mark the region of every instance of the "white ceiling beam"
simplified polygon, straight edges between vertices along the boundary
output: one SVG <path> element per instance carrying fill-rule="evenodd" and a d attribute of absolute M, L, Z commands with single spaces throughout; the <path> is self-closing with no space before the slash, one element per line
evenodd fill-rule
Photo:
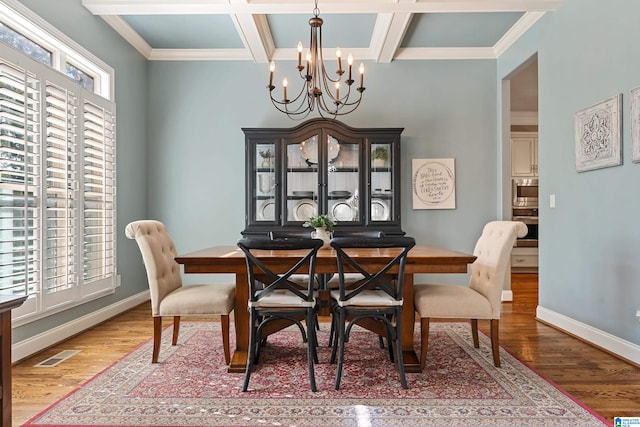
<path fill-rule="evenodd" d="M 266 15 L 256 14 L 257 15 L 245 14 L 231 14 L 230 17 L 234 24 L 243 44 L 249 51 L 255 63 L 267 63 L 275 47 Z M 249 0 L 227 0 L 229 4 L 246 5 Z"/>
<path fill-rule="evenodd" d="M 101 18 L 147 59 L 151 59 L 152 47 L 134 30 L 121 18 L 117 16 L 106 15 Z"/>
<path fill-rule="evenodd" d="M 370 46 L 372 51 L 377 52 L 376 59 L 379 62 L 390 63 L 394 58 L 397 51 L 400 47 L 405 34 L 410 24 L 413 14 L 411 13 L 401 13 L 387 14 L 379 13 L 374 28 Z M 418 0 L 395 0 L 400 3 L 411 4 L 415 4 Z"/>
<path fill-rule="evenodd" d="M 272 54 L 275 49 L 275 45 L 269 28 L 267 19 L 265 15 L 236 14 L 230 16 L 244 45 L 248 49 L 256 63 L 267 63 Z"/>
<path fill-rule="evenodd" d="M 496 53 L 497 58 L 504 53 L 512 44 L 535 24 L 538 20 L 544 16 L 545 12 L 528 12 L 521 17 L 501 38 L 494 46 Z"/>
<path fill-rule="evenodd" d="M 309 0 L 294 0 L 286 1 L 258 0 L 231 4 L 226 0 L 82 0 L 83 6 L 96 15 L 205 14 L 311 14 L 313 9 Z M 346 13 L 449 13 L 472 12 L 517 12 L 536 11 L 541 12 L 554 10 L 562 0 L 420 0 L 415 3 L 398 3 L 394 0 L 325 0 L 320 2 L 319 7 L 321 14 Z"/>

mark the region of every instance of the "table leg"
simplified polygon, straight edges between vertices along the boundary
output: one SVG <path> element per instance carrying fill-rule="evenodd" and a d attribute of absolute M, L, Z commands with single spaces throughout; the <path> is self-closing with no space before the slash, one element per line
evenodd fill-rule
<path fill-rule="evenodd" d="M 405 274 L 403 288 L 402 332 L 402 338 L 403 358 L 405 367 L 405 371 L 410 373 L 421 372 L 421 368 L 419 358 L 415 351 L 414 346 L 415 315 L 414 306 L 414 279 L 413 274 Z"/>
<path fill-rule="evenodd" d="M 241 273 L 236 273 L 236 288 L 234 316 L 236 339 L 236 347 L 231 359 L 228 372 L 233 373 L 244 373 L 248 355 L 249 333 L 249 314 L 247 309 L 248 301 L 248 274 L 245 272 Z"/>

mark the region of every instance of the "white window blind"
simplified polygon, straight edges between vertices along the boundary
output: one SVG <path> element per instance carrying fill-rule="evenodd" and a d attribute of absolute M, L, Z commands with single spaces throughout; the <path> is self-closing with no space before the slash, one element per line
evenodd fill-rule
<path fill-rule="evenodd" d="M 83 136 L 83 180 L 84 214 L 83 232 L 84 236 L 83 273 L 84 284 L 88 284 L 110 278 L 114 272 L 115 248 L 115 144 L 115 118 L 111 112 L 90 102 L 85 102 L 83 106 L 84 112 Z"/>
<path fill-rule="evenodd" d="M 77 99 L 73 92 L 47 82 L 46 88 L 46 147 L 45 208 L 44 241 L 45 247 L 44 292 L 51 293 L 72 288 L 76 282 L 74 265 L 75 261 L 76 222 L 74 182 L 76 181 L 75 170 L 75 113 Z"/>
<path fill-rule="evenodd" d="M 3 294 L 18 295 L 33 294 L 37 289 L 40 278 L 40 252 L 39 237 L 40 221 L 39 198 L 40 176 L 39 100 L 40 96 L 39 83 L 33 74 L 0 59 L 0 290 Z"/>
<path fill-rule="evenodd" d="M 14 311 L 14 324 L 25 323 L 112 292 L 116 285 L 116 191 L 116 152 L 115 107 L 114 103 L 81 87 L 70 78 L 31 59 L 17 59 L 16 54 L 3 51 L 6 47 L 0 46 L 0 294 L 30 295 L 26 302 Z"/>

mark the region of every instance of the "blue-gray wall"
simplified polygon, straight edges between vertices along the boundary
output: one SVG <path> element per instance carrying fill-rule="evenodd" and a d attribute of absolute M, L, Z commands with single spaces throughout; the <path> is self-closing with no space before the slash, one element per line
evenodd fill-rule
<path fill-rule="evenodd" d="M 402 150 L 403 229 L 421 244 L 442 245 L 467 252 L 471 252 L 484 223 L 497 218 L 496 183 L 497 178 L 496 87 L 496 64 L 494 60 L 473 60 L 469 61 L 407 61 L 388 64 L 365 64 L 368 70 L 364 100 L 358 110 L 342 119 L 346 124 L 357 127 L 403 127 Z M 269 100 L 265 82 L 268 77 L 267 65 L 247 62 L 169 62 L 157 61 L 150 64 L 149 83 L 149 214 L 165 222 L 174 236 L 179 252 L 215 245 L 234 245 L 244 227 L 244 137 L 241 127 L 290 127 L 298 124 L 275 110 Z M 457 208 L 453 210 L 413 210 L 411 196 L 411 162 L 413 158 L 455 158 Z M 466 277 L 442 277 L 442 280 L 466 282 Z M 294 69 L 295 63 L 281 63 L 278 67 Z M 203 280 L 202 277 L 187 277 L 187 281 Z"/>
<path fill-rule="evenodd" d="M 540 246 L 539 303 L 541 307 L 638 345 L 640 341 L 640 325 L 634 316 L 640 307 L 640 231 L 637 226 L 640 218 L 640 164 L 631 163 L 630 89 L 640 86 L 640 26 L 636 25 L 640 12 L 640 3 L 626 0 L 564 0 L 557 10 L 547 15 L 524 37 L 498 60 L 498 79 L 506 76 L 521 62 L 537 52 L 539 68 L 539 158 L 540 180 Z M 623 124 L 622 141 L 623 165 L 579 173 L 575 171 L 574 113 L 621 92 L 623 96 L 622 120 Z M 556 194 L 556 209 L 549 208 L 549 194 Z"/>
<path fill-rule="evenodd" d="M 18 328 L 14 329 L 14 341 L 22 340 L 90 313 L 148 289 L 137 245 L 124 237 L 124 228 L 129 221 L 147 217 L 147 161 L 146 157 L 148 88 L 147 83 L 148 61 L 117 34 L 100 18 L 92 15 L 82 6 L 80 0 L 20 0 L 24 5 L 115 69 L 117 116 L 117 211 L 118 239 L 117 256 L 118 268 L 123 284 L 111 295 Z"/>
<path fill-rule="evenodd" d="M 404 127 L 402 147 L 403 229 L 420 243 L 439 245 L 470 252 L 484 223 L 500 217 L 503 210 L 502 141 L 500 115 L 501 81 L 534 54 L 539 54 L 541 214 L 540 281 L 540 306 L 633 343 L 640 344 L 640 329 L 634 315 L 640 304 L 640 232 L 632 226 L 638 222 L 640 165 L 630 163 L 629 89 L 640 85 L 639 28 L 635 22 L 640 13 L 640 3 L 626 0 L 565 0 L 555 12 L 548 14 L 498 60 L 446 61 L 396 61 L 390 64 L 367 64 L 365 100 L 359 109 L 342 121 L 353 126 Z M 16 330 L 19 340 L 144 290 L 146 283 L 136 245 L 124 238 L 124 226 L 133 219 L 156 218 L 166 222 L 181 253 L 216 244 L 234 244 L 244 226 L 244 142 L 241 127 L 292 126 L 296 124 L 275 111 L 269 103 L 265 89 L 267 66 L 248 62 L 147 62 L 104 23 L 84 9 L 79 0 L 23 0 L 24 4 L 115 68 L 118 127 L 118 264 L 123 284 L 114 295 Z M 575 173 L 573 113 L 617 93 L 624 93 L 623 166 L 581 173 Z M 456 210 L 413 210 L 411 204 L 411 158 L 447 158 L 455 158 L 457 205 Z M 557 195 L 557 208 L 551 210 L 547 202 L 550 193 Z M 446 275 L 438 280 L 464 282 L 466 278 Z"/>

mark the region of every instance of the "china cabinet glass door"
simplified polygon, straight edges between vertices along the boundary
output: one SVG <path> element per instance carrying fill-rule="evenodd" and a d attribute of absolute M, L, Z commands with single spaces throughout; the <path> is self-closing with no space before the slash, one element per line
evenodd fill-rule
<path fill-rule="evenodd" d="M 370 155 L 371 163 L 369 184 L 371 206 L 369 219 L 371 223 L 392 221 L 396 216 L 393 210 L 396 204 L 394 202 L 394 184 L 393 179 L 394 163 L 392 144 L 375 141 L 370 144 Z"/>
<path fill-rule="evenodd" d="M 286 176 L 285 180 L 286 208 L 286 222 L 290 223 L 307 221 L 310 217 L 318 214 L 319 186 L 318 174 L 319 170 L 318 165 L 320 153 L 320 146 L 319 135 L 316 134 L 304 139 L 285 140 L 286 153 L 285 166 Z"/>
<path fill-rule="evenodd" d="M 277 177 L 276 172 L 277 156 L 276 141 L 262 142 L 262 141 L 254 145 L 255 149 L 252 155 L 254 163 L 252 169 L 254 172 L 252 176 L 253 182 L 252 186 L 253 190 L 252 200 L 254 201 L 253 220 L 259 223 L 276 223 L 278 220 L 278 212 L 276 199 Z"/>
<path fill-rule="evenodd" d="M 326 136 L 327 168 L 326 182 L 327 192 L 327 214 L 337 225 L 357 224 L 362 223 L 361 216 L 360 177 L 361 165 L 360 165 L 362 141 L 347 141 L 330 133 Z"/>

